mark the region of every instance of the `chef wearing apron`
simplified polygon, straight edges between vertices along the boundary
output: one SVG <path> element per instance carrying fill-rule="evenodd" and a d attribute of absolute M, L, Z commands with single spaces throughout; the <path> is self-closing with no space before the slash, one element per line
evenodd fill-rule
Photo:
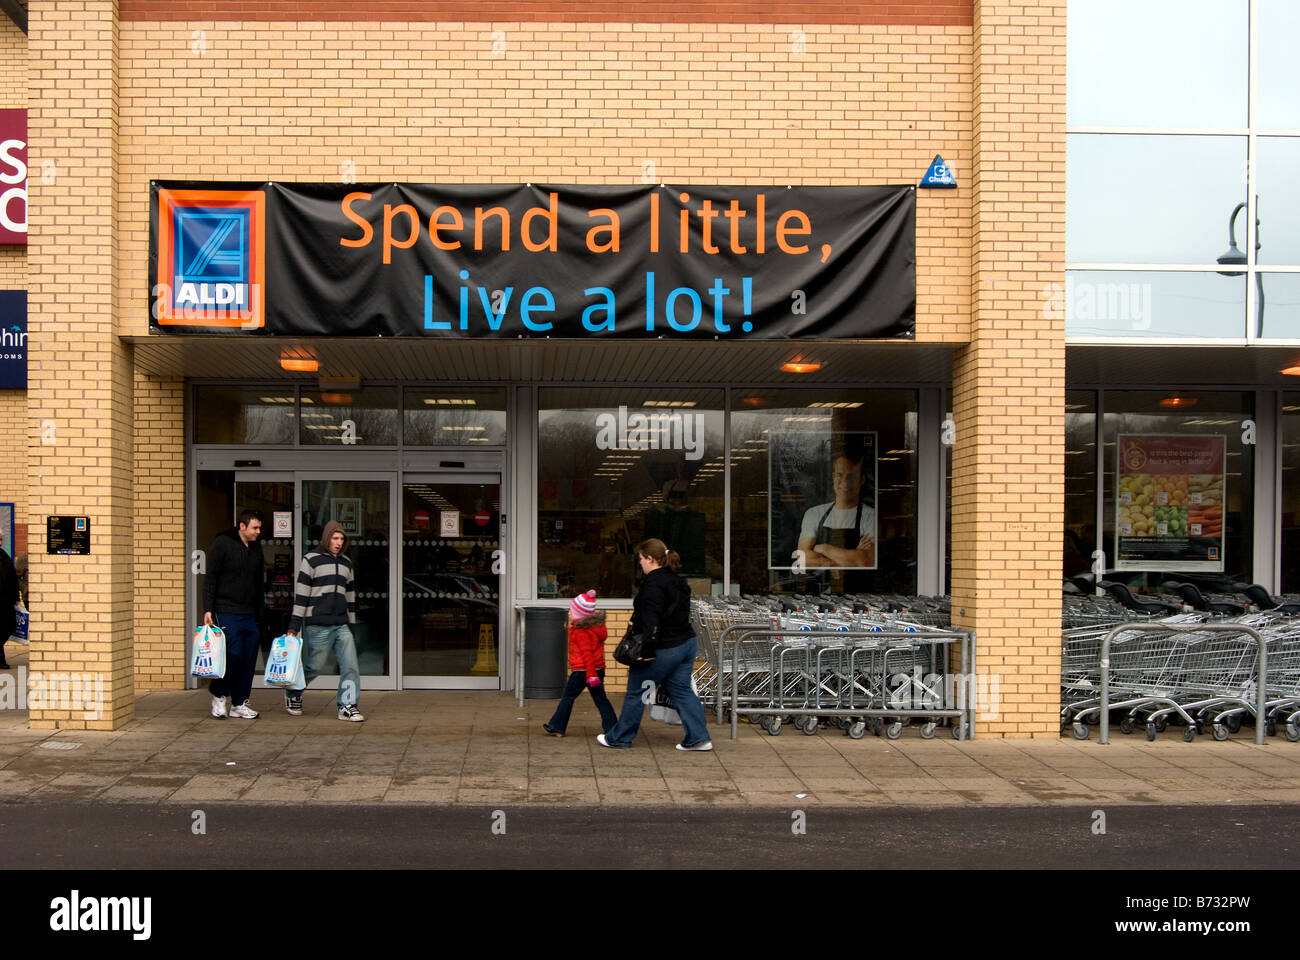
<path fill-rule="evenodd" d="M 805 567 L 875 568 L 876 564 L 874 532 L 876 527 L 874 509 L 861 503 L 864 454 L 859 450 L 837 450 L 832 460 L 832 476 L 835 494 L 835 501 L 814 506 L 804 513 L 798 544 Z"/>

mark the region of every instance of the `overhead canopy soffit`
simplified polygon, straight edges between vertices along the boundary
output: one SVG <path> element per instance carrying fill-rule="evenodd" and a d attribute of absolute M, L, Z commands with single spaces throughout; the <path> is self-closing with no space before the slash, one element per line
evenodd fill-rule
<path fill-rule="evenodd" d="M 788 383 L 792 385 L 831 384 L 936 384 L 950 381 L 952 365 L 950 346 L 891 342 L 725 342 L 518 340 L 511 341 L 396 339 L 301 339 L 258 337 L 171 337 L 155 335 L 123 338 L 134 347 L 135 365 L 154 376 L 228 380 L 278 380 L 300 378 L 311 382 L 318 377 L 358 377 L 364 381 L 470 381 L 602 383 Z M 314 356 L 320 368 L 312 374 L 288 373 L 280 365 L 281 353 Z M 780 365 L 797 359 L 822 364 L 814 374 L 783 373 Z"/>

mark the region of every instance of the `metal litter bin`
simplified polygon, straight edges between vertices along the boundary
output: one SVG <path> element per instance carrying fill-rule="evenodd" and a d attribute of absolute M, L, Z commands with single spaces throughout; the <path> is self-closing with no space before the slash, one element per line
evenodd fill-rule
<path fill-rule="evenodd" d="M 561 697 L 568 675 L 567 644 L 567 607 L 528 607 L 524 609 L 525 621 L 525 664 L 524 697 L 528 699 L 557 699 Z"/>

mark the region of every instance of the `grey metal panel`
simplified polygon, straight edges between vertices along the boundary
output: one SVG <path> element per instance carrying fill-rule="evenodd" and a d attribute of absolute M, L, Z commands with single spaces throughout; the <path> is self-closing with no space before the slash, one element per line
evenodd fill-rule
<path fill-rule="evenodd" d="M 1256 395 L 1255 414 L 1256 432 L 1255 457 L 1253 561 L 1252 581 L 1265 585 L 1271 592 L 1280 592 L 1281 491 L 1280 484 L 1280 393 L 1273 391 L 1259 391 Z"/>
<path fill-rule="evenodd" d="M 1280 374 L 1281 370 L 1296 363 L 1300 355 L 1300 347 L 1249 347 L 1242 345 L 1211 346 L 1129 345 L 1079 345 L 1066 348 L 1066 383 L 1072 387 L 1103 386 L 1107 387 L 1132 386 L 1154 389 L 1170 385 L 1186 388 L 1203 387 L 1294 388 L 1295 378 Z"/>
<path fill-rule="evenodd" d="M 940 594 L 943 568 L 943 495 L 945 478 L 941 438 L 943 414 L 941 390 L 931 388 L 918 391 L 917 446 L 917 593 L 924 595 Z"/>

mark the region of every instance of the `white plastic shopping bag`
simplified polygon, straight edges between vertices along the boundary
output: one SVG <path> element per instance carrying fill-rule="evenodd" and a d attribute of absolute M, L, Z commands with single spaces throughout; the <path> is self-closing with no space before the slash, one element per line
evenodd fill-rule
<path fill-rule="evenodd" d="M 224 634 L 219 627 L 202 625 L 195 628 L 193 644 L 191 673 L 195 676 L 203 678 L 223 678 L 226 670 L 226 648 Z"/>
<path fill-rule="evenodd" d="M 674 707 L 665 687 L 661 685 L 656 688 L 655 702 L 650 708 L 649 713 L 652 720 L 672 725 L 683 726 L 679 713 Z M 695 678 L 691 677 L 691 689 L 698 697 L 698 688 Z"/>
<path fill-rule="evenodd" d="M 15 606 L 16 625 L 13 633 L 8 639 L 14 642 L 22 644 L 29 644 L 29 614 L 21 600 Z"/>
<path fill-rule="evenodd" d="M 268 685 L 284 687 L 292 689 L 302 689 L 297 684 L 302 672 L 302 642 L 300 637 L 283 635 L 274 639 L 267 660 L 264 678 Z"/>

